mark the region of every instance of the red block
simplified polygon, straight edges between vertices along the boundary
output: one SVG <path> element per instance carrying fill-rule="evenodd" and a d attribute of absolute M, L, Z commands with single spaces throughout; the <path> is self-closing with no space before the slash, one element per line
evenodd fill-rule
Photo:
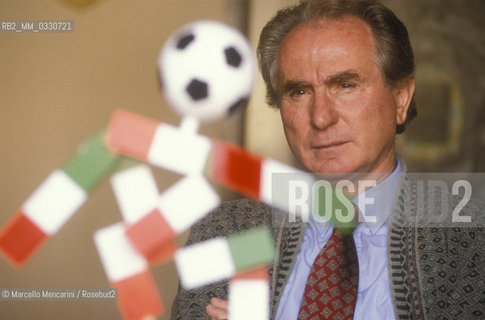
<path fill-rule="evenodd" d="M 249 269 L 248 269 L 238 273 L 230 279 L 233 280 L 247 280 L 256 279 L 269 280 L 268 270 L 266 266 L 261 266 Z"/>
<path fill-rule="evenodd" d="M 162 251 L 167 249 L 166 245 L 175 238 L 177 234 L 171 227 L 158 210 L 155 209 L 135 223 L 127 227 L 126 232 L 127 237 L 131 241 L 135 248 L 149 260 L 150 260 L 157 256 Z"/>
<path fill-rule="evenodd" d="M 118 288 L 118 305 L 124 319 L 141 319 L 148 316 L 158 317 L 165 311 L 152 275 L 149 270 L 131 277 L 111 284 L 113 288 Z"/>
<path fill-rule="evenodd" d="M 49 236 L 45 233 L 19 210 L 14 216 L 4 227 L 0 232 L 0 250 L 9 262 L 18 267 L 22 266 L 42 244 L 46 241 Z"/>
<path fill-rule="evenodd" d="M 214 141 L 211 151 L 207 173 L 210 179 L 226 187 L 259 200 L 260 188 L 260 179 L 261 165 L 263 158 L 249 152 L 243 148 L 235 145 L 220 141 Z"/>
<path fill-rule="evenodd" d="M 178 247 L 174 240 L 172 240 L 165 244 L 158 251 L 147 257 L 146 257 L 148 261 L 151 266 L 162 264 L 167 262 L 173 260 L 175 252 L 177 251 Z"/>
<path fill-rule="evenodd" d="M 155 120 L 124 110 L 118 109 L 113 113 L 109 123 L 105 143 L 107 148 L 114 152 L 141 160 L 146 161 L 149 150 L 157 127 L 160 123 Z"/>

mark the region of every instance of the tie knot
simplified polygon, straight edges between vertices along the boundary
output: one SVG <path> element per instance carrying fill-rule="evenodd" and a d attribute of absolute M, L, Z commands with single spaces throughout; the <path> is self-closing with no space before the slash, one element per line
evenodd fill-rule
<path fill-rule="evenodd" d="M 345 233 L 352 233 L 355 228 L 358 224 L 359 218 L 359 208 L 353 203 L 348 195 L 336 192 L 332 189 L 331 193 L 327 188 L 321 188 L 316 190 L 314 194 L 313 213 L 316 220 L 322 223 L 331 223 L 336 229 L 340 229 Z"/>
<path fill-rule="evenodd" d="M 339 219 L 339 215 L 337 214 L 333 214 L 334 219 L 331 221 L 336 229 L 340 232 L 344 234 L 352 234 L 356 227 L 358 226 L 359 222 L 359 217 L 360 211 L 357 206 L 353 205 L 353 210 L 347 210 L 345 214 L 341 216 L 344 217 Z"/>

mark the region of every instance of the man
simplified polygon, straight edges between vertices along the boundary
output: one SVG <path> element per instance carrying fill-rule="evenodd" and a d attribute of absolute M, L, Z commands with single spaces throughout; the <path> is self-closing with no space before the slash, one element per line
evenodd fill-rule
<path fill-rule="evenodd" d="M 458 228 L 415 228 L 412 218 L 424 214 L 416 201 L 416 184 L 408 178 L 404 164 L 395 159 L 394 134 L 403 132 L 406 125 L 416 114 L 414 100 L 414 58 L 406 29 L 392 12 L 374 0 L 308 0 L 288 9 L 282 10 L 263 28 L 258 49 L 261 71 L 267 87 L 267 98 L 270 105 L 279 108 L 287 140 L 293 153 L 305 169 L 322 177 L 329 175 L 354 183 L 354 203 L 363 193 L 357 187 L 360 181 L 375 179 L 376 186 L 364 192 L 378 204 L 370 209 L 377 220 L 373 223 L 361 222 L 353 233 L 359 265 L 357 295 L 350 316 L 356 319 L 415 319 L 480 318 L 485 316 L 485 291 L 474 281 L 485 284 L 485 251 L 479 243 L 485 241 L 482 228 L 470 228 L 465 231 Z M 278 221 L 267 206 L 246 199 L 224 205 L 194 227 L 188 243 L 198 242 L 219 235 L 225 235 L 263 224 L 272 225 L 277 251 L 276 261 L 269 269 L 271 284 L 271 319 L 303 319 L 309 315 L 300 310 L 306 302 L 305 287 L 315 259 L 335 231 L 330 224 L 321 224 L 312 219 L 302 222 Z M 227 283 L 219 283 L 196 290 L 179 292 L 173 307 L 173 319 L 227 319 Z M 469 205 L 465 211 L 474 217 L 483 209 Z M 318 318 L 324 318 L 324 311 L 319 311 Z M 461 246 L 465 243 L 470 247 L 464 250 Z"/>

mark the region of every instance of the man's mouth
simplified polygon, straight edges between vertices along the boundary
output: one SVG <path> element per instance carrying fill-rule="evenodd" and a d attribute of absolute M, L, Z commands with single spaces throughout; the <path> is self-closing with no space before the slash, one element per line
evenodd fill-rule
<path fill-rule="evenodd" d="M 348 143 L 348 141 L 335 141 L 333 142 L 317 144 L 316 144 L 312 146 L 312 149 L 323 150 L 328 150 L 342 146 Z"/>

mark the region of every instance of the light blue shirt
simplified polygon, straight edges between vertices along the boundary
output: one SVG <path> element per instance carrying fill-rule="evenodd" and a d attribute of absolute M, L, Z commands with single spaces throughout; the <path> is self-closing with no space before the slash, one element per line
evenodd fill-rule
<path fill-rule="evenodd" d="M 397 190 L 401 173 L 401 166 L 398 160 L 394 171 L 377 185 L 360 194 L 352 200 L 367 217 L 375 216 L 377 221 L 360 223 L 354 231 L 353 235 L 359 262 L 359 280 L 356 304 L 353 319 L 395 319 L 388 273 L 387 245 L 388 220 Z M 311 269 L 313 262 L 330 237 L 334 228 L 328 224 L 321 224 L 310 218 L 306 228 L 301 246 L 296 258 L 295 265 L 284 289 L 276 314 L 276 320 L 296 320 L 297 318 L 307 279 Z"/>

